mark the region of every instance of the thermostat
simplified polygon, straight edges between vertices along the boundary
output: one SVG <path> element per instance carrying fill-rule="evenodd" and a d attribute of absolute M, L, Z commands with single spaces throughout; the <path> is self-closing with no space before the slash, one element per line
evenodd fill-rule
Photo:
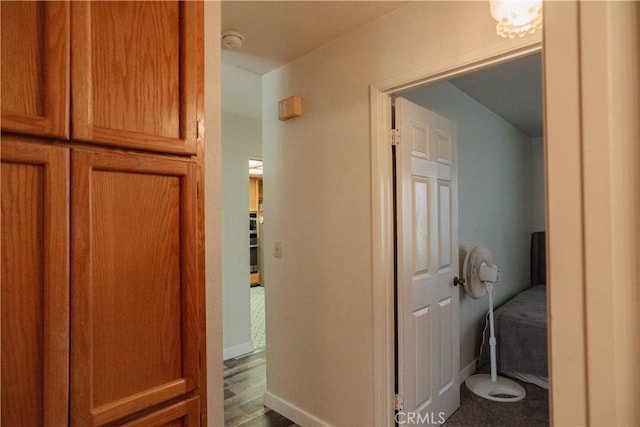
<path fill-rule="evenodd" d="M 299 96 L 292 96 L 283 100 L 279 101 L 278 106 L 278 116 L 279 120 L 285 121 L 302 115 L 302 98 Z"/>

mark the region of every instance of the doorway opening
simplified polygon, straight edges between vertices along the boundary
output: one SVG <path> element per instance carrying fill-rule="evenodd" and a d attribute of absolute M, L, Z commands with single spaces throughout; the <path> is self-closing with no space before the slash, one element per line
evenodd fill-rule
<path fill-rule="evenodd" d="M 501 255 L 496 260 L 503 273 L 503 283 L 497 284 L 498 307 L 531 285 L 530 244 L 533 232 L 544 232 L 545 197 L 542 125 L 540 44 L 523 49 L 434 74 L 420 80 L 385 83 L 385 87 L 372 87 L 372 133 L 379 146 L 374 148 L 373 175 L 381 177 L 374 180 L 388 185 L 396 175 L 392 168 L 378 167 L 383 158 L 392 161 L 392 153 L 381 153 L 388 145 L 388 129 L 392 128 L 392 97 L 402 97 L 456 121 L 458 138 L 462 134 L 465 139 L 458 148 L 457 153 L 464 153 L 458 166 L 460 174 L 460 225 L 459 260 L 463 261 L 466 250 L 476 243 L 484 243 Z M 460 301 L 460 364 L 456 369 L 458 386 L 475 370 L 483 334 L 487 300 L 474 300 L 458 290 Z M 396 347 L 386 361 L 387 380 L 379 383 L 380 389 L 394 387 L 390 393 L 400 394 L 399 399 L 406 401 L 402 388 L 403 365 Z M 393 222 L 393 194 L 382 191 L 374 195 L 374 201 L 384 207 L 380 219 L 374 225 L 380 231 L 375 238 L 392 238 Z M 507 105 L 506 110 L 537 110 L 539 124 L 533 129 L 500 112 L 499 107 L 486 100 L 493 95 Z M 529 94 L 515 93 L 503 76 L 493 77 L 497 83 L 487 95 L 487 80 L 492 73 L 498 75 L 507 71 L 514 73 L 517 81 Z M 539 401 L 537 413 L 548 419 L 548 399 L 546 390 L 533 385 L 535 391 L 528 393 Z M 394 314 L 385 304 L 394 304 L 393 292 L 382 291 L 386 298 L 378 304 L 378 311 L 388 313 L 380 317 L 395 327 Z M 464 108 L 481 110 L 495 122 L 497 135 L 492 138 L 482 134 L 489 131 L 488 120 L 461 113 Z M 393 282 L 395 264 L 385 264 L 378 271 L 379 284 Z M 402 339 L 395 334 L 377 342 L 387 350 L 396 338 L 402 348 Z M 520 72 L 526 69 L 532 70 L 539 81 L 533 85 Z M 511 150 L 501 146 L 510 136 L 515 136 Z M 510 227 L 520 228 L 513 238 L 504 237 Z M 390 246 L 382 242 L 379 254 L 389 255 Z M 400 145 L 409 143 L 410 136 L 400 133 Z M 387 415 L 380 413 L 383 419 L 394 416 L 393 406 L 389 405 Z M 455 104 L 454 96 L 469 104 L 465 108 Z M 382 362 L 389 353 L 381 351 L 378 360 Z M 501 193 L 503 187 L 512 187 L 508 195 Z M 490 212 L 495 204 L 501 217 Z M 481 355 L 479 365 L 482 370 L 485 356 Z M 463 400 L 469 397 L 463 385 Z M 547 359 L 545 346 L 543 357 L 545 368 Z M 485 90 L 484 96 L 473 88 Z M 397 376 L 394 362 L 399 364 Z M 457 264 L 453 269 L 462 273 Z M 461 117 L 471 123 L 465 125 Z M 477 125 L 478 131 L 470 132 Z M 411 411 L 405 404 L 404 411 Z"/>
<path fill-rule="evenodd" d="M 447 232 L 449 206 L 455 208 L 456 203 L 446 204 L 443 212 L 440 191 L 443 181 L 439 175 L 433 191 L 436 219 L 433 252 L 449 247 L 447 241 L 454 242 L 453 248 L 460 248 L 459 261 L 452 266 L 461 275 L 466 254 L 473 245 L 480 243 L 489 246 L 502 270 L 502 280 L 496 283 L 496 300 L 497 318 L 502 330 L 498 329 L 500 373 L 538 385 L 525 385 L 528 392 L 527 401 L 517 404 L 486 403 L 481 406 L 487 413 L 487 419 L 495 413 L 514 416 L 526 414 L 527 419 L 542 424 L 548 423 L 548 377 L 546 335 L 546 293 L 543 279 L 532 283 L 531 267 L 539 265 L 539 251 L 531 253 L 532 239 L 545 231 L 541 65 L 539 53 L 405 92 L 395 103 L 404 102 L 419 106 L 454 121 L 457 135 L 457 151 L 449 156 L 448 140 L 443 140 L 442 124 L 434 123 L 433 152 L 429 153 L 440 169 L 449 164 L 449 158 L 456 161 L 457 172 L 453 177 L 452 192 L 458 190 L 459 209 L 452 233 Z M 459 385 L 478 368 L 479 372 L 488 373 L 488 357 L 487 298 L 476 300 L 453 286 L 449 277 L 444 287 L 457 294 L 460 303 L 457 315 L 461 339 L 454 343 L 445 343 L 445 320 L 438 316 L 439 307 L 448 310 L 458 308 L 454 297 L 448 305 L 439 297 L 430 313 L 431 321 L 440 323 L 438 339 L 430 343 L 431 347 L 440 346 L 439 354 L 446 355 L 447 346 L 460 356 Z M 478 415 L 477 407 L 470 413 L 465 409 L 481 399 L 468 392 L 467 387 L 461 384 L 461 407 L 450 420 L 454 423 L 472 422 Z M 447 272 L 446 254 L 440 254 L 440 266 L 431 273 L 430 279 Z M 441 366 L 436 372 L 450 368 L 442 359 Z M 441 375 L 442 385 L 436 387 L 444 388 L 447 384 Z M 438 399 L 446 394 L 438 390 Z M 518 317 L 518 323 L 513 323 L 514 315 Z M 396 124 L 399 109 L 396 105 Z M 514 303 L 519 311 L 513 312 Z"/>
<path fill-rule="evenodd" d="M 242 165 L 244 194 L 236 198 L 242 199 L 242 210 L 235 216 L 245 224 L 242 233 L 244 262 L 241 274 L 241 281 L 234 283 L 235 291 L 241 291 L 241 299 L 235 307 L 226 307 L 231 311 L 238 311 L 244 306 L 248 307 L 247 312 L 239 319 L 243 321 L 248 320 L 248 331 L 243 331 L 243 337 L 249 344 L 239 350 L 236 354 L 226 355 L 224 359 L 224 417 L 226 426 L 240 426 L 268 420 L 284 418 L 263 405 L 263 395 L 266 388 L 266 340 L 265 317 L 265 290 L 263 232 L 264 217 L 263 160 L 255 156 L 244 157 Z M 249 229 L 247 234 L 246 225 L 247 215 L 249 219 Z"/>
<path fill-rule="evenodd" d="M 250 224 L 249 228 L 250 274 L 250 302 L 251 324 L 251 338 L 254 351 L 263 351 L 266 344 L 265 323 L 265 296 L 263 226 L 264 222 L 263 195 L 263 161 L 259 159 L 249 158 L 248 162 L 249 172 L 249 218 Z"/>
<path fill-rule="evenodd" d="M 223 65 L 223 85 L 226 89 L 222 103 L 223 111 L 221 117 L 221 142 L 222 172 L 221 176 L 222 258 L 222 296 L 224 403 L 224 422 L 228 427 L 275 416 L 262 406 L 263 395 L 266 384 L 266 369 L 265 296 L 262 248 L 263 236 L 262 133 L 260 75 Z"/>

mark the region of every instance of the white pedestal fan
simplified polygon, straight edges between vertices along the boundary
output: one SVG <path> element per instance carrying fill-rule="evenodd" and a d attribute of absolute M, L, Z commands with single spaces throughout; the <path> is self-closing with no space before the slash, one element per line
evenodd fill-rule
<path fill-rule="evenodd" d="M 493 259 L 490 251 L 482 245 L 475 245 L 467 253 L 463 266 L 463 280 L 455 278 L 454 283 L 463 285 L 467 293 L 473 298 L 478 299 L 489 293 L 489 313 L 490 335 L 489 343 L 490 349 L 491 374 L 478 374 L 470 376 L 465 382 L 467 386 L 474 394 L 490 400 L 501 402 L 515 402 L 523 399 L 526 395 L 524 388 L 516 382 L 507 378 L 497 376 L 496 355 L 496 341 L 494 331 L 493 307 L 495 292 L 494 285 L 499 279 L 499 268 L 493 264 Z"/>

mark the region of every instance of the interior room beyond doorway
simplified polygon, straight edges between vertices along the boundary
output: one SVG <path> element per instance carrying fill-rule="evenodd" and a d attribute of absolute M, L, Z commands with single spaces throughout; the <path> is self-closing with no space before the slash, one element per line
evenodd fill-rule
<path fill-rule="evenodd" d="M 401 96 L 456 123 L 458 143 L 457 152 L 459 216 L 460 273 L 465 253 L 473 244 L 482 243 L 490 247 L 500 267 L 502 280 L 497 286 L 497 308 L 531 285 L 531 233 L 545 231 L 544 158 L 543 154 L 541 66 L 539 53 L 405 92 Z M 451 425 L 462 425 L 470 420 L 464 415 L 470 408 L 488 414 L 500 414 L 500 404 L 493 402 L 477 402 L 476 396 L 467 392 L 463 380 L 475 371 L 483 332 L 487 303 L 487 299 L 475 300 L 460 291 L 460 378 L 463 401 L 462 406 L 450 419 Z M 545 389 L 527 385 L 531 401 L 517 411 L 528 414 L 528 420 L 548 421 L 548 395 Z M 401 143 L 410 143 L 407 135 L 401 133 Z M 546 367 L 546 346 L 540 357 Z M 546 318 L 546 311 L 541 315 Z"/>

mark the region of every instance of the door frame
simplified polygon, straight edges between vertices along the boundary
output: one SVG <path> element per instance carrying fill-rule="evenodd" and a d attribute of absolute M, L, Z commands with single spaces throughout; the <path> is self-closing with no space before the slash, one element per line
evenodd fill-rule
<path fill-rule="evenodd" d="M 553 262 L 547 263 L 548 287 L 550 398 L 550 423 L 564 425 L 615 424 L 635 425 L 640 419 L 636 403 L 640 397 L 636 384 L 640 379 L 637 361 L 640 357 L 640 340 L 635 339 L 640 325 L 640 280 L 637 274 L 637 257 L 640 252 L 640 225 L 635 218 L 640 217 L 640 167 L 639 125 L 640 101 L 632 95 L 640 90 L 637 75 L 640 65 L 640 6 L 635 2 L 544 2 L 543 71 L 545 122 L 544 126 L 547 245 L 547 255 L 553 254 Z M 375 425 L 393 425 L 392 395 L 393 391 L 393 258 L 391 160 L 388 138 L 391 107 L 390 96 L 419 85 L 436 82 L 461 73 L 540 51 L 542 43 L 533 43 L 523 48 L 506 52 L 477 51 L 411 74 L 373 84 L 370 89 L 372 213 L 373 342 L 374 412 Z"/>
<path fill-rule="evenodd" d="M 536 41 L 518 48 L 497 52 L 473 52 L 416 72 L 409 76 L 403 75 L 370 85 L 371 150 L 372 211 L 373 307 L 373 345 L 375 417 L 375 425 L 393 425 L 394 410 L 391 397 L 395 392 L 395 341 L 394 318 L 395 306 L 393 289 L 394 285 L 394 247 L 393 226 L 394 222 L 392 153 L 389 134 L 392 127 L 392 115 L 391 98 L 411 89 L 438 82 L 495 65 L 542 52 L 542 42 Z"/>

